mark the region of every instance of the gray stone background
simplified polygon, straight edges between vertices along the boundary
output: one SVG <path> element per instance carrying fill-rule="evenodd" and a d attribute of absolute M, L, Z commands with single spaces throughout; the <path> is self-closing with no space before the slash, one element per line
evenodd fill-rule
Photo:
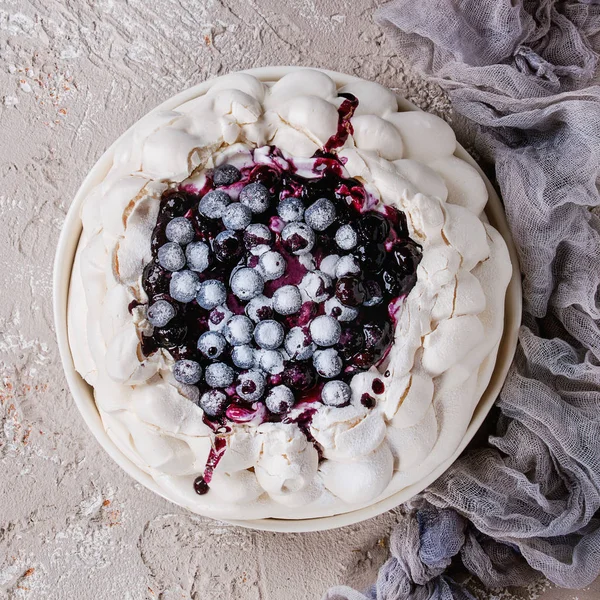
<path fill-rule="evenodd" d="M 173 94 L 210 77 L 243 68 L 283 64 L 325 67 L 372 79 L 399 90 L 422 107 L 451 120 L 452 110 L 442 92 L 408 73 L 371 18 L 378 0 L 0 0 L 0 599 L 112 600 L 175 599 L 296 600 L 318 599 L 329 585 L 344 583 L 364 589 L 387 556 L 386 538 L 395 521 L 394 511 L 363 524 L 327 533 L 286 535 L 248 531 L 191 515 L 141 487 L 116 467 L 85 428 L 66 387 L 55 344 L 51 302 L 51 275 L 53 254 L 65 213 L 86 172 L 112 141 L 143 114 Z M 600 596 L 600 586 L 580 592 L 554 590 L 542 581 L 528 589 L 487 593 L 471 582 L 477 599 L 591 600 Z"/>

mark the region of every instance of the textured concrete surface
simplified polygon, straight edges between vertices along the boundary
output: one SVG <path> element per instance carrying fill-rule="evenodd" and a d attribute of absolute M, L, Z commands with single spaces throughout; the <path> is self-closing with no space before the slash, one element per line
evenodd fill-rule
<path fill-rule="evenodd" d="M 251 532 L 190 515 L 142 488 L 117 468 L 85 429 L 67 390 L 55 347 L 51 308 L 51 269 L 55 244 L 70 201 L 88 169 L 117 135 L 151 108 L 178 91 L 214 75 L 237 69 L 274 64 L 317 66 L 353 73 L 399 89 L 421 106 L 450 118 L 450 107 L 440 91 L 407 74 L 371 17 L 380 0 L 128 0 L 0 0 L 0 435 L 0 599 L 109 600 L 175 599 L 298 600 L 317 598 L 332 584 L 345 583 L 362 588 L 372 581 L 386 554 L 385 539 L 396 518 L 393 512 L 361 525 L 329 533 L 288 535 Z M 487 594 L 472 584 L 477 598 L 592 599 L 600 593 L 552 591 L 542 582 L 528 590 Z"/>

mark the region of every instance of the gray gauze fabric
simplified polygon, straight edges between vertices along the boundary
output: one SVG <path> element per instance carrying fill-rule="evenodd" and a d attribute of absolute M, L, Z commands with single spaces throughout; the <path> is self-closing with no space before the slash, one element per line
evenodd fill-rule
<path fill-rule="evenodd" d="M 465 138 L 489 164 L 493 164 L 521 262 L 525 306 L 517 354 L 492 416 L 495 433 L 484 447 L 469 450 L 407 509 L 390 541 L 391 555 L 368 597 L 346 588 L 335 588 L 325 596 L 329 600 L 463 599 L 472 597 L 445 573 L 454 556 L 487 586 L 523 585 L 541 572 L 560 587 L 584 587 L 600 573 L 600 336 L 599 331 L 600 231 L 598 182 L 600 165 L 600 87 L 594 84 L 600 41 L 600 0 L 575 1 L 537 0 L 399 0 L 383 6 L 376 17 L 405 61 L 447 90 L 459 119 L 467 126 Z"/>

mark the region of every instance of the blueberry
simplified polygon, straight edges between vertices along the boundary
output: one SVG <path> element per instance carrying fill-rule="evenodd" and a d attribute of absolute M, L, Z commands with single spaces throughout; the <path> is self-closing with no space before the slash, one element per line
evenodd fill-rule
<path fill-rule="evenodd" d="M 362 282 L 358 277 L 352 275 L 348 275 L 338 279 L 336 283 L 335 295 L 342 304 L 352 307 L 356 307 L 362 304 L 367 298 L 365 288 Z"/>
<path fill-rule="evenodd" d="M 234 370 L 226 364 L 221 362 L 213 363 L 207 366 L 205 370 L 205 380 L 208 385 L 213 388 L 225 388 L 232 384 L 234 377 Z"/>
<path fill-rule="evenodd" d="M 332 278 L 336 277 L 336 267 L 340 259 L 340 256 L 336 254 L 331 254 L 322 258 L 319 267 L 321 271 L 328 275 Z"/>
<path fill-rule="evenodd" d="M 305 211 L 303 202 L 299 198 L 293 197 L 289 197 L 282 200 L 277 207 L 278 214 L 283 221 L 288 222 L 302 221 L 303 216 Z"/>
<path fill-rule="evenodd" d="M 309 271 L 303 278 L 300 286 L 311 301 L 321 303 L 328 299 L 332 294 L 332 280 L 328 275 L 321 271 L 315 270 L 317 271 Z"/>
<path fill-rule="evenodd" d="M 304 221 L 313 229 L 320 232 L 325 230 L 335 221 L 336 213 L 336 208 L 332 201 L 326 198 L 320 198 L 305 210 Z"/>
<path fill-rule="evenodd" d="M 219 219 L 223 217 L 226 208 L 229 204 L 231 200 L 228 194 L 221 190 L 211 190 L 199 201 L 198 211 L 204 216 L 210 219 Z"/>
<path fill-rule="evenodd" d="M 329 349 L 316 351 L 313 357 L 313 364 L 318 374 L 325 378 L 330 379 L 340 374 L 343 367 L 343 362 L 337 351 L 332 348 L 327 348 Z"/>
<path fill-rule="evenodd" d="M 370 241 L 377 243 L 381 243 L 385 241 L 389 234 L 390 230 L 390 225 L 387 219 L 379 213 L 372 211 L 365 214 L 358 220 L 356 225 L 359 238 L 365 242 Z"/>
<path fill-rule="evenodd" d="M 206 357 L 210 359 L 217 359 L 224 351 L 227 344 L 224 336 L 215 331 L 208 331 L 203 333 L 198 340 L 197 347 L 200 352 Z"/>
<path fill-rule="evenodd" d="M 181 245 L 185 245 L 193 241 L 195 233 L 192 223 L 184 217 L 176 217 L 167 224 L 165 231 L 167 239 L 172 242 L 175 242 Z"/>
<path fill-rule="evenodd" d="M 278 252 L 269 250 L 260 255 L 258 267 L 265 281 L 275 280 L 281 277 L 285 274 L 287 264 L 282 255 Z"/>
<path fill-rule="evenodd" d="M 353 326 L 347 326 L 342 328 L 340 338 L 336 346 L 337 349 L 345 360 L 349 360 L 354 355 L 364 349 L 364 345 L 365 341 L 363 332 L 361 328 Z"/>
<path fill-rule="evenodd" d="M 225 411 L 229 402 L 226 394 L 221 391 L 216 389 L 212 389 L 204 393 L 199 400 L 199 405 L 207 416 L 212 417 L 216 417 L 222 415 Z"/>
<path fill-rule="evenodd" d="M 230 280 L 230 284 L 231 290 L 236 297 L 243 301 L 248 301 L 262 293 L 264 288 L 264 281 L 260 273 L 256 270 L 251 268 L 243 267 L 234 272 Z"/>
<path fill-rule="evenodd" d="M 240 346 L 235 346 L 231 352 L 231 357 L 235 366 L 241 369 L 250 369 L 255 365 L 256 359 L 256 352 L 250 345 L 242 345 Z"/>
<path fill-rule="evenodd" d="M 295 402 L 294 394 L 289 387 L 283 385 L 279 385 L 272 388 L 267 395 L 265 402 L 267 408 L 271 413 L 280 414 L 286 413 L 291 409 Z"/>
<path fill-rule="evenodd" d="M 187 245 L 185 253 L 188 268 L 197 272 L 202 272 L 210 266 L 210 249 L 206 243 L 200 241 L 196 242 L 193 242 Z"/>
<path fill-rule="evenodd" d="M 303 391 L 311 389 L 316 384 L 316 374 L 313 367 L 307 362 L 292 363 L 283 373 L 282 377 L 284 384 L 294 390 Z"/>
<path fill-rule="evenodd" d="M 409 240 L 401 244 L 395 245 L 391 253 L 391 256 L 395 264 L 400 272 L 409 273 L 415 272 L 422 257 L 422 248 L 411 240 Z"/>
<path fill-rule="evenodd" d="M 248 250 L 261 245 L 268 245 L 272 239 L 272 232 L 266 225 L 259 223 L 251 223 L 245 230 L 243 236 L 245 245 Z"/>
<path fill-rule="evenodd" d="M 241 233 L 228 230 L 224 230 L 218 234 L 213 241 L 213 251 L 216 257 L 220 262 L 227 263 L 235 263 L 240 259 L 244 251 L 244 248 Z"/>
<path fill-rule="evenodd" d="M 305 360 L 310 358 L 313 354 L 317 346 L 312 341 L 308 328 L 304 327 L 293 327 L 287 334 L 284 342 L 284 346 L 286 351 L 292 360 Z"/>
<path fill-rule="evenodd" d="M 383 292 L 381 286 L 374 280 L 367 280 L 364 282 L 364 286 L 366 294 L 366 298 L 363 304 L 368 307 L 375 306 L 379 304 L 383 301 Z"/>
<path fill-rule="evenodd" d="M 175 316 L 177 311 L 175 307 L 169 302 L 165 300 L 158 300 L 148 308 L 147 315 L 148 320 L 154 327 L 165 327 Z"/>
<path fill-rule="evenodd" d="M 195 272 L 187 270 L 174 272 L 170 281 L 169 292 L 171 297 L 176 300 L 183 303 L 190 303 L 196 296 L 199 284 L 199 277 Z"/>
<path fill-rule="evenodd" d="M 231 185 L 241 179 L 241 172 L 234 166 L 230 164 L 224 164 L 215 168 L 213 172 L 213 182 L 216 187 Z"/>
<path fill-rule="evenodd" d="M 323 403 L 329 406 L 341 407 L 347 404 L 351 401 L 352 393 L 350 386 L 347 383 L 337 380 L 326 382 L 321 391 L 321 399 Z"/>
<path fill-rule="evenodd" d="M 353 274 L 357 274 L 361 272 L 359 261 L 354 257 L 349 255 L 347 256 L 342 256 L 336 265 L 335 270 L 335 277 L 338 279 L 347 275 Z"/>
<path fill-rule="evenodd" d="M 191 360 L 179 360 L 173 364 L 173 374 L 175 379 L 179 382 L 185 384 L 195 384 L 200 381 L 202 374 L 202 368 L 198 362 Z"/>
<path fill-rule="evenodd" d="M 163 193 L 161 200 L 159 216 L 171 219 L 177 217 L 183 216 L 188 209 L 191 203 L 189 197 L 184 192 L 176 191 L 171 189 Z"/>
<path fill-rule="evenodd" d="M 387 254 L 384 246 L 382 243 L 372 242 L 368 242 L 358 245 L 354 250 L 354 255 L 357 259 L 365 272 L 376 272 L 380 271 L 384 264 Z"/>
<path fill-rule="evenodd" d="M 228 205 L 223 215 L 222 220 L 225 227 L 230 230 L 243 230 L 252 222 L 252 213 L 248 207 L 238 202 Z"/>
<path fill-rule="evenodd" d="M 253 213 L 260 214 L 265 212 L 269 207 L 271 200 L 271 195 L 268 189 L 261 183 L 256 182 L 246 185 L 241 191 L 239 199 L 241 203 L 249 208 Z"/>
<path fill-rule="evenodd" d="M 229 319 L 233 314 L 225 304 L 213 308 L 209 315 L 208 323 L 210 330 L 216 331 L 220 331 L 224 328 L 226 324 Z"/>
<path fill-rule="evenodd" d="M 326 314 L 335 318 L 341 322 L 353 321 L 358 315 L 358 310 L 355 308 L 347 306 L 341 303 L 336 297 L 332 297 L 325 302 L 325 310 Z"/>
<path fill-rule="evenodd" d="M 254 332 L 254 338 L 259 347 L 268 350 L 274 350 L 282 345 L 284 338 L 284 330 L 281 324 L 274 320 L 273 319 L 261 321 L 256 325 Z"/>
<path fill-rule="evenodd" d="M 266 386 L 266 380 L 264 374 L 257 370 L 248 370 L 248 371 L 241 373 L 238 377 L 236 389 L 237 394 L 244 400 L 251 402 L 259 400 L 264 394 Z"/>
<path fill-rule="evenodd" d="M 330 316 L 322 315 L 317 317 L 311 322 L 309 330 L 313 341 L 319 346 L 325 347 L 334 346 L 339 340 L 341 332 L 341 327 L 337 319 Z"/>
<path fill-rule="evenodd" d="M 340 227 L 337 231 L 335 235 L 335 240 L 337 245 L 343 250 L 350 250 L 356 246 L 358 241 L 358 236 L 354 228 L 350 224 L 345 224 Z"/>
<path fill-rule="evenodd" d="M 184 267 L 186 262 L 183 250 L 179 244 L 175 242 L 169 242 L 158 248 L 158 261 L 161 266 L 166 269 L 173 272 L 178 271 Z"/>
<path fill-rule="evenodd" d="M 167 275 L 167 271 L 160 266 L 157 261 L 153 260 L 147 264 L 144 268 L 142 276 L 142 286 L 149 298 L 159 294 L 168 293 L 169 287 L 169 281 Z"/>
<path fill-rule="evenodd" d="M 311 251 L 315 243 L 315 236 L 314 232 L 307 224 L 294 222 L 286 225 L 281 233 L 282 242 L 285 248 L 291 253 L 298 255 L 306 254 Z"/>
<path fill-rule="evenodd" d="M 365 348 L 368 350 L 373 350 L 379 358 L 390 345 L 393 341 L 394 332 L 390 322 L 388 321 L 384 321 L 380 322 L 376 322 L 366 323 L 363 327 L 365 342 Z"/>
<path fill-rule="evenodd" d="M 196 300 L 199 306 L 207 310 L 211 310 L 225 302 L 227 297 L 227 293 L 225 285 L 221 282 L 213 279 L 214 280 L 206 280 L 199 284 Z"/>
<path fill-rule="evenodd" d="M 245 311 L 247 315 L 252 321 L 256 323 L 262 320 L 271 319 L 273 315 L 272 300 L 263 295 L 259 295 L 251 300 L 246 306 Z"/>
<path fill-rule="evenodd" d="M 260 353 L 259 365 L 262 370 L 271 375 L 276 375 L 282 373 L 284 369 L 284 356 L 277 350 L 265 350 Z"/>
<path fill-rule="evenodd" d="M 185 340 L 187 333 L 187 326 L 182 324 L 176 325 L 171 324 L 171 327 L 159 328 L 154 328 L 154 337 L 160 346 L 171 349 L 181 345 Z"/>
<path fill-rule="evenodd" d="M 250 343 L 253 337 L 253 332 L 254 326 L 251 320 L 247 316 L 241 315 L 234 315 L 229 320 L 223 331 L 225 337 L 231 346 L 237 346 L 246 345 Z"/>
<path fill-rule="evenodd" d="M 302 305 L 302 299 L 300 291 L 296 285 L 286 285 L 277 289 L 274 293 L 272 298 L 273 302 L 273 307 L 276 312 L 282 315 L 289 315 L 297 313 L 300 309 Z"/>

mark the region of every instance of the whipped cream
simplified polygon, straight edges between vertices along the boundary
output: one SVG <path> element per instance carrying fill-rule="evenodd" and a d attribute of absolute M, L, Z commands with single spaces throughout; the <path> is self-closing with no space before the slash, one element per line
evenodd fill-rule
<path fill-rule="evenodd" d="M 506 244 L 482 213 L 488 198 L 486 188 L 476 169 L 455 156 L 456 138 L 450 126 L 434 115 L 415 111 L 399 112 L 395 94 L 380 85 L 360 80 L 339 88 L 324 72 L 300 69 L 271 84 L 241 72 L 216 79 L 207 93 L 172 110 L 152 113 L 136 124 L 116 146 L 111 169 L 83 203 L 83 229 L 73 269 L 69 302 L 69 336 L 76 369 L 94 389 L 95 400 L 106 431 L 122 453 L 154 478 L 166 497 L 197 512 L 223 519 L 287 518 L 298 519 L 344 513 L 376 502 L 425 477 L 457 449 L 492 373 L 503 328 L 505 294 L 512 270 Z M 231 425 L 223 455 L 215 466 L 208 495 L 195 494 L 192 481 L 203 472 L 214 448 L 214 431 L 205 423 L 195 387 L 176 383 L 171 373 L 173 358 L 165 349 L 144 357 L 140 345 L 141 334 L 151 331 L 143 304 L 148 300 L 141 284 L 142 269 L 151 259 L 150 242 L 162 192 L 172 183 L 202 189 L 206 171 L 226 162 L 242 168 L 254 162 L 274 160 L 263 147 L 276 144 L 294 164 L 299 175 L 314 178 L 312 155 L 337 133 L 340 93 L 354 94 L 360 102 L 351 121 L 353 132 L 336 152 L 344 164 L 344 176 L 359 178 L 376 203 L 392 205 L 406 213 L 411 237 L 424 248 L 415 288 L 396 308 L 395 342 L 382 365 L 352 378 L 352 403 L 341 408 L 312 403 L 309 430 L 312 441 L 293 420 L 307 407 L 295 406 L 288 422 L 261 424 L 259 417 Z M 377 403 L 369 409 L 360 400 L 367 392 Z M 310 297 L 312 289 L 308 279 L 302 293 Z"/>

